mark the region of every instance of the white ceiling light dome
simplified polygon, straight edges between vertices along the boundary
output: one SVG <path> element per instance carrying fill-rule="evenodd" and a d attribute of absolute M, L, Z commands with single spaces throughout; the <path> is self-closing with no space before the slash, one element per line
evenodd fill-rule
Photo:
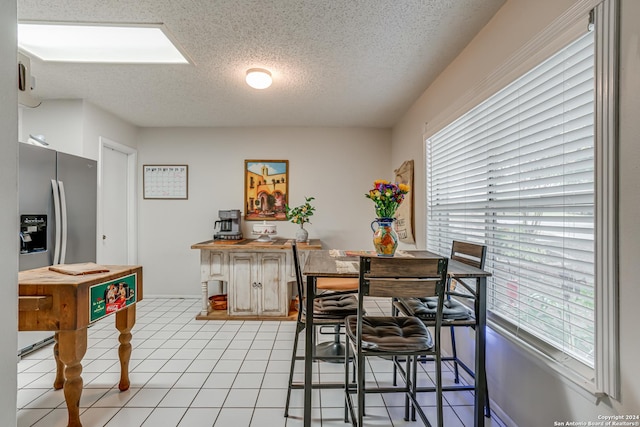
<path fill-rule="evenodd" d="M 252 68 L 246 71 L 246 80 L 247 84 L 253 88 L 258 89 L 265 89 L 272 85 L 272 79 L 271 72 L 265 69 L 259 68 Z"/>

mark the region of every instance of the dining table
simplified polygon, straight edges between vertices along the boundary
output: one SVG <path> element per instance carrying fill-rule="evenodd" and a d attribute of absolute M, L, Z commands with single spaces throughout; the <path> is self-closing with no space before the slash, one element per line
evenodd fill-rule
<path fill-rule="evenodd" d="M 486 396 L 484 385 L 486 381 L 485 361 L 486 357 L 486 311 L 487 291 L 486 280 L 492 275 L 484 270 L 471 266 L 459 261 L 450 259 L 448 263 L 448 276 L 453 279 L 467 279 L 467 284 L 472 278 L 475 282 L 475 310 L 476 314 L 475 339 L 476 348 L 475 355 L 475 379 L 473 388 L 474 392 L 474 427 L 484 427 L 484 408 Z M 377 256 L 374 251 L 355 251 L 330 249 L 323 250 L 310 251 L 304 265 L 303 272 L 307 279 L 305 306 L 307 314 L 313 312 L 316 293 L 316 283 L 318 278 L 359 278 L 359 256 Z M 305 357 L 304 364 L 304 405 L 303 426 L 311 427 L 313 357 Z M 399 257 L 405 256 L 410 257 L 428 258 L 433 257 L 441 258 L 443 256 L 424 250 L 397 250 L 394 256 Z M 314 348 L 315 340 L 313 316 L 307 316 L 307 324 L 305 330 L 305 348 Z"/>

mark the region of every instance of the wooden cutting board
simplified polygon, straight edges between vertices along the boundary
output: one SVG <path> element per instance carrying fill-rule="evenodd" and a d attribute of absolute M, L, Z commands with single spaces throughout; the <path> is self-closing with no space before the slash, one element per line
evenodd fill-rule
<path fill-rule="evenodd" d="M 64 274 L 71 275 L 82 275 L 93 274 L 98 273 L 109 272 L 109 269 L 103 266 L 93 263 L 89 262 L 90 263 L 64 264 L 55 265 L 49 267 L 49 270 Z"/>

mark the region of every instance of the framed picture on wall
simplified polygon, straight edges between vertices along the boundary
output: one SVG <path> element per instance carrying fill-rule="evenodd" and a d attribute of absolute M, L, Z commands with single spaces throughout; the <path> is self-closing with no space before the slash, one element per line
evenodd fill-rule
<path fill-rule="evenodd" d="M 245 160 L 244 174 L 245 178 L 244 182 L 245 186 L 244 196 L 245 204 L 245 220 L 286 220 L 286 214 L 285 207 L 287 203 L 288 187 L 288 160 Z"/>

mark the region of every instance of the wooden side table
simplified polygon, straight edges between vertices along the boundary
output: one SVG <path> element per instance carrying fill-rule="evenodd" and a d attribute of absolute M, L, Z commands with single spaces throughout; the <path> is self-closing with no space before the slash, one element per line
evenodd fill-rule
<path fill-rule="evenodd" d="M 79 275 L 70 275 L 52 271 L 47 267 L 19 272 L 19 308 L 18 331 L 55 331 L 54 355 L 57 367 L 56 376 L 53 385 L 55 389 L 63 389 L 68 412 L 68 427 L 80 427 L 79 406 L 83 386 L 81 361 L 87 349 L 87 328 L 89 324 L 109 315 L 115 314 L 115 324 L 120 333 L 119 338 L 120 345 L 118 351 L 121 369 L 119 388 L 122 392 L 130 387 L 128 368 L 132 347 L 130 343 L 132 337 L 131 330 L 135 324 L 136 314 L 136 303 L 143 298 L 142 266 L 101 266 L 110 271 L 98 273 Z"/>
<path fill-rule="evenodd" d="M 262 318 L 283 319 L 288 317 L 291 298 L 289 283 L 295 281 L 295 273 L 293 268 L 291 239 L 275 239 L 269 242 L 262 242 L 252 239 L 240 240 L 211 240 L 194 244 L 190 248 L 200 250 L 200 259 L 202 302 L 202 310 L 196 318 L 202 320 L 219 319 L 209 305 L 209 281 L 227 282 L 228 302 L 226 315 L 239 319 L 258 319 Z M 303 259 L 309 250 L 315 250 L 323 248 L 319 239 L 312 239 L 306 243 L 299 243 L 298 248 Z"/>

